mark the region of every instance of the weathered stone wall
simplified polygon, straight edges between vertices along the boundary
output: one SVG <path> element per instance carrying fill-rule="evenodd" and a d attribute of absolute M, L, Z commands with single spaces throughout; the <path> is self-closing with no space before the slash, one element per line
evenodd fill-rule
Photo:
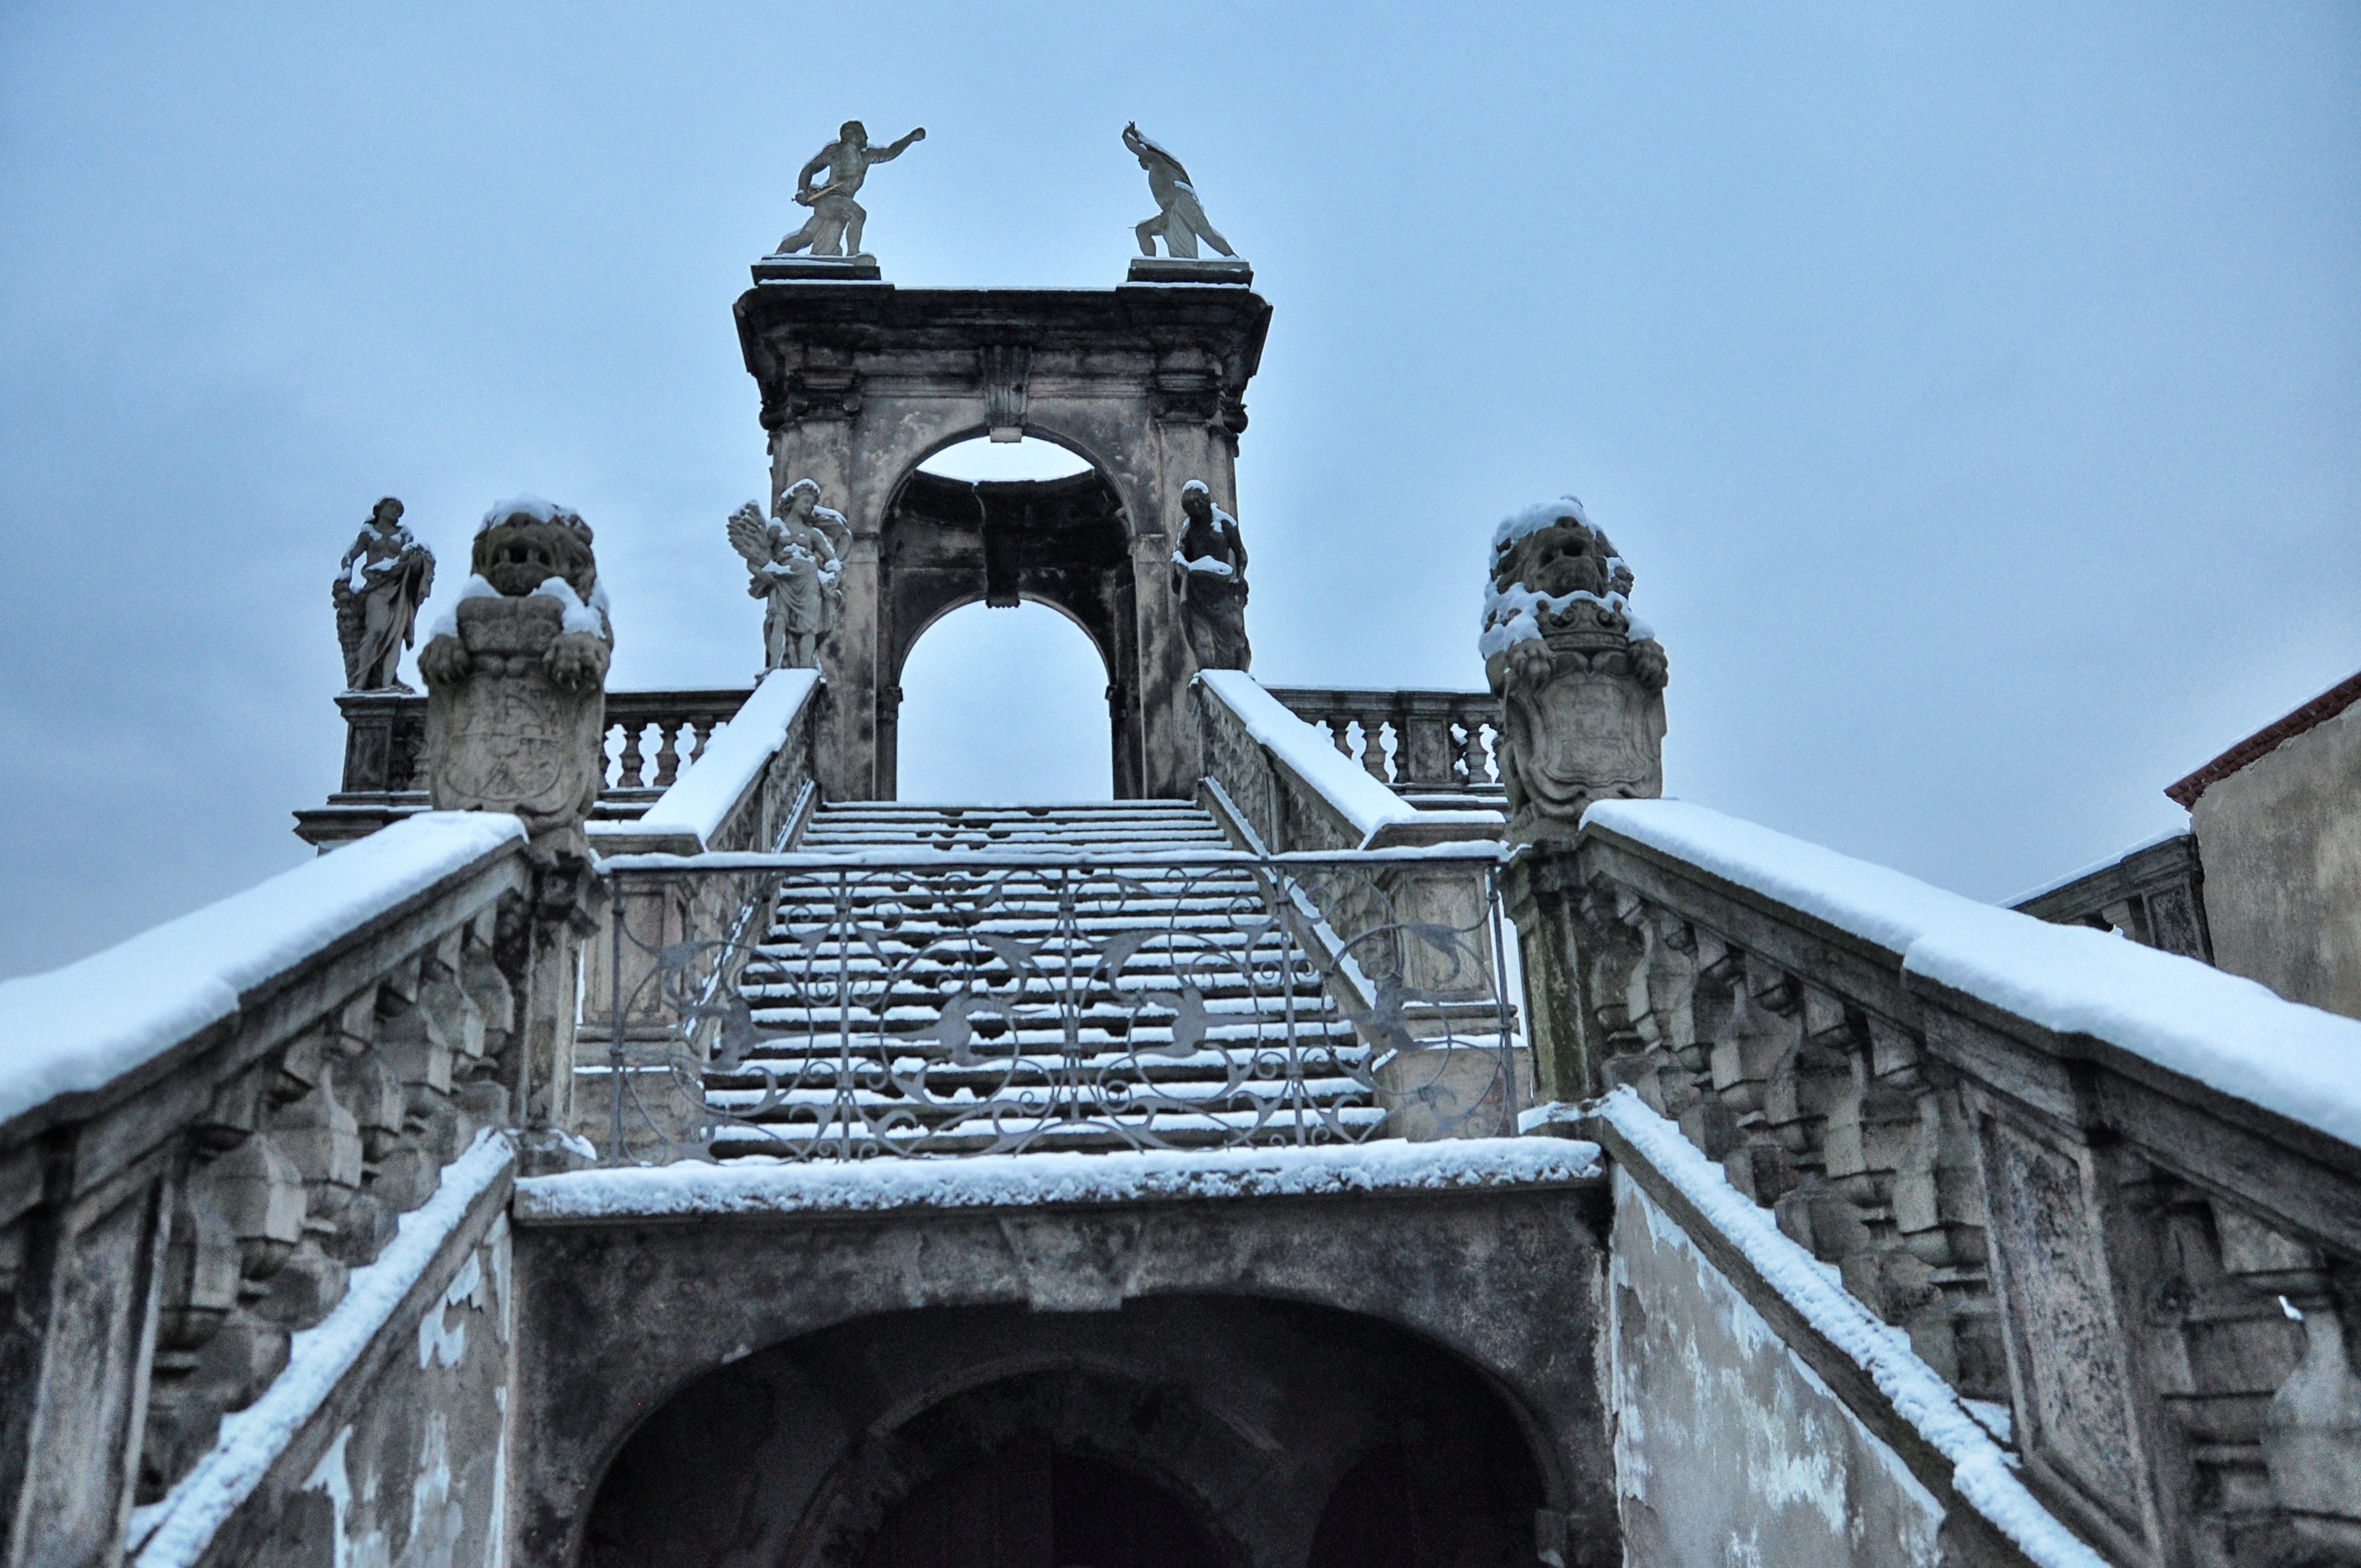
<path fill-rule="evenodd" d="M 2218 967 L 2262 981 L 2290 1000 L 2361 1017 L 2361 706 L 2356 706 L 2287 740 L 2234 774 L 2213 783 L 2198 799 L 2191 816 L 2204 870 L 2205 910 Z"/>
<path fill-rule="evenodd" d="M 1609 1267 L 1610 1378 L 1619 1508 L 1628 1561 L 1655 1568 L 1721 1568 L 1730 1563 L 1803 1563 L 1883 1568 L 1939 1563 L 1943 1509 L 1893 1450 L 1869 1431 L 1620 1166 L 1616 1168 Z"/>

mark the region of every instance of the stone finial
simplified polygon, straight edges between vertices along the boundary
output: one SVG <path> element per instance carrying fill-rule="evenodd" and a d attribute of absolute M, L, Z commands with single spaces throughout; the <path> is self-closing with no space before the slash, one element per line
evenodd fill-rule
<path fill-rule="evenodd" d="M 1199 258 L 1198 242 L 1201 238 L 1224 258 L 1236 256 L 1232 247 L 1208 222 L 1189 174 L 1177 158 L 1139 132 L 1136 123 L 1127 124 L 1122 135 L 1124 144 L 1148 173 L 1152 195 L 1159 207 L 1158 214 L 1136 225 L 1136 235 L 1143 256 L 1156 257 L 1155 239 L 1161 236 L 1169 258 L 1192 259 Z"/>
<path fill-rule="evenodd" d="M 435 809 L 513 811 L 539 841 L 549 835 L 577 835 L 603 784 L 603 686 L 613 642 L 606 597 L 598 580 L 591 530 L 577 513 L 530 499 L 504 503 L 488 512 L 473 543 L 473 576 L 430 626 L 418 662 L 430 693 L 427 726 L 431 801 Z"/>
<path fill-rule="evenodd" d="M 1171 561 L 1175 590 L 1182 599 L 1186 637 L 1199 668 L 1248 670 L 1252 653 L 1245 625 L 1247 556 L 1236 519 L 1213 502 L 1208 485 L 1193 478 L 1183 485 L 1180 499 L 1184 521 Z"/>
<path fill-rule="evenodd" d="M 774 255 L 785 256 L 807 249 L 814 258 L 862 256 L 862 238 L 867 213 L 854 199 L 872 166 L 894 159 L 913 144 L 926 137 L 921 126 L 883 148 L 870 147 L 863 124 L 855 120 L 843 123 L 837 139 L 823 147 L 799 171 L 795 202 L 811 209 L 811 215 L 800 229 L 782 238 Z M 815 180 L 824 169 L 829 176 L 826 185 L 816 185 Z"/>
<path fill-rule="evenodd" d="M 1667 666 L 1664 651 L 1628 606 L 1632 574 L 1576 499 L 1570 497 L 1517 512 L 1500 524 L 1495 534 L 1480 648 L 1490 688 L 1502 704 L 1501 767 L 1510 809 L 1510 837 L 1523 842 L 1574 837 L 1583 812 L 1594 799 L 1660 797 Z"/>
<path fill-rule="evenodd" d="M 331 589 L 348 691 L 411 690 L 397 675 L 401 652 L 412 642 L 416 610 L 432 590 L 434 555 L 400 522 L 405 509 L 398 499 L 389 496 L 378 502 L 356 541 L 343 557 Z"/>
<path fill-rule="evenodd" d="M 765 600 L 765 669 L 818 668 L 818 643 L 836 626 L 843 600 L 842 562 L 852 536 L 844 514 L 819 504 L 821 490 L 816 480 L 802 478 L 788 487 L 775 505 L 774 520 L 766 523 L 756 502 L 744 503 L 729 520 L 726 533 L 750 569 L 749 596 Z"/>

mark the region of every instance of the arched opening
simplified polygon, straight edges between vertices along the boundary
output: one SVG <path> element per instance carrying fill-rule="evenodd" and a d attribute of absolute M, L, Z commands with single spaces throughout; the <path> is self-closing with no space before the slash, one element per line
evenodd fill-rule
<path fill-rule="evenodd" d="M 1106 799 L 1112 795 L 1112 754 L 1107 740 L 1107 669 L 1087 635 L 1054 609 L 1028 600 L 1011 609 L 972 603 L 942 616 L 921 634 L 902 672 L 896 795 L 906 801 L 998 805 Z"/>
<path fill-rule="evenodd" d="M 1038 440 L 1003 444 L 973 440 L 947 448 L 905 476 L 884 514 L 878 554 L 877 791 L 882 797 L 998 805 L 1139 795 L 1145 762 L 1137 704 L 1138 634 L 1129 531 L 1119 497 L 1105 477 L 1063 448 Z M 1058 621 L 1061 615 L 1098 653 L 1095 675 Z M 987 469 L 1035 477 L 950 477 L 943 466 L 980 476 Z M 1095 748 L 1104 764 L 1083 760 Z M 905 752 L 919 771 L 905 773 Z M 923 637 L 929 648 L 912 661 Z"/>
<path fill-rule="evenodd" d="M 583 1561 L 592 1568 L 677 1568 L 755 1561 L 798 1568 L 837 1563 L 894 1568 L 993 1563 L 1038 1568 L 1236 1568 L 1258 1561 L 1326 1568 L 1506 1568 L 1533 1561 L 1535 1509 L 1554 1507 L 1525 1427 L 1493 1385 L 1434 1343 L 1367 1317 L 1293 1302 L 1230 1296 L 1135 1299 L 1111 1313 L 1038 1313 L 1020 1306 L 919 1310 L 862 1319 L 750 1354 L 708 1372 L 650 1416 L 616 1455 L 589 1509 Z"/>
<path fill-rule="evenodd" d="M 961 481 L 1036 481 L 1068 477 L 1092 471 L 1088 461 L 1056 443 L 1030 436 L 1013 443 L 975 437 L 948 446 L 919 464 L 919 472 Z"/>

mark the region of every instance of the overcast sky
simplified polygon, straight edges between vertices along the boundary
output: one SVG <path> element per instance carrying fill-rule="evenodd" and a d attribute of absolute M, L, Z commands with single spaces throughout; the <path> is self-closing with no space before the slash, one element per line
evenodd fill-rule
<path fill-rule="evenodd" d="M 899 285 L 1113 285 L 1152 203 L 1117 135 L 1129 118 L 1180 154 L 1277 311 L 1237 466 L 1257 674 L 1271 682 L 1471 686 L 1486 538 L 1504 512 L 1571 489 L 1637 571 L 1636 603 L 1670 651 L 1669 790 L 1985 898 L 2003 897 L 2179 821 L 2161 787 L 2361 664 L 2361 14 L 2354 5 L 1908 7 L 994 5 L 208 7 L 17 2 L 0 25 L 0 721 L 9 740 L 0 973 L 60 963 L 300 861 L 289 814 L 335 787 L 342 743 L 328 577 L 375 498 L 399 494 L 456 587 L 475 517 L 518 490 L 569 503 L 593 522 L 617 615 L 617 686 L 742 682 L 760 661 L 759 615 L 720 525 L 763 482 L 763 437 L 730 314 L 750 262 L 795 223 L 794 172 L 846 116 L 929 139 L 871 177 L 869 245 Z M 1075 632 L 1032 609 L 961 612 L 914 655 L 908 714 L 939 716 L 930 753 L 906 726 L 905 754 L 934 793 L 1105 786 L 1104 676 Z"/>

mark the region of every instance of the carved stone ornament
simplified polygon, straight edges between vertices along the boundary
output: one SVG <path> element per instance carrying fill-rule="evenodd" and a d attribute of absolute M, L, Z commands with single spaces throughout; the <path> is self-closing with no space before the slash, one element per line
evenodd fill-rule
<path fill-rule="evenodd" d="M 807 477 L 787 487 L 774 508 L 775 517 L 766 524 L 758 505 L 751 501 L 739 508 L 727 522 L 727 537 L 749 566 L 749 596 L 765 601 L 765 669 L 819 667 L 819 646 L 840 620 L 843 598 L 842 565 L 852 537 L 844 514 L 819 504 L 820 487 Z"/>
<path fill-rule="evenodd" d="M 1629 609 L 1631 573 L 1573 497 L 1512 515 L 1496 530 L 1480 650 L 1491 690 L 1501 702 L 1504 727 L 1499 748 L 1513 840 L 1527 842 L 1574 837 L 1585 808 L 1599 798 L 1654 798 L 1663 795 L 1662 742 L 1666 726 L 1663 692 L 1668 679 L 1664 650 Z"/>
<path fill-rule="evenodd" d="M 428 630 L 418 661 L 430 693 L 427 725 L 431 801 L 435 809 L 513 811 L 538 840 L 550 834 L 575 835 L 595 803 L 603 781 L 603 684 L 613 648 L 607 602 L 598 580 L 591 530 L 576 512 L 525 499 L 492 508 L 475 538 L 472 557 L 474 575 Z"/>
<path fill-rule="evenodd" d="M 1245 625 L 1247 557 L 1237 520 L 1213 503 L 1208 485 L 1193 478 L 1182 487 L 1183 522 L 1170 563 L 1174 587 L 1182 602 L 1186 637 L 1199 669 L 1249 669 L 1252 653 Z"/>
<path fill-rule="evenodd" d="M 398 498 L 387 497 L 379 501 L 353 545 L 345 553 L 331 589 L 348 691 L 411 690 L 397 675 L 401 651 L 412 643 L 416 612 L 432 589 L 434 555 L 400 522 L 405 510 Z"/>

